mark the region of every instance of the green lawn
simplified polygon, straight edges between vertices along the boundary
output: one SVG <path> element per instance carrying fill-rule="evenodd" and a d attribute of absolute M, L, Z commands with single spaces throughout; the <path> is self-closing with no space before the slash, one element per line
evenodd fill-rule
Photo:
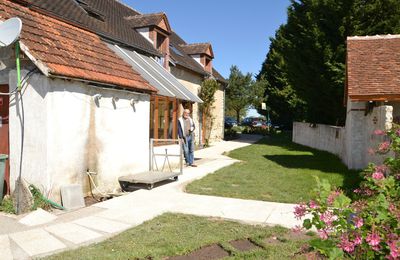
<path fill-rule="evenodd" d="M 267 227 L 246 225 L 233 222 L 181 214 L 165 214 L 154 219 L 120 234 L 110 239 L 100 243 L 51 256 L 45 259 L 69 259 L 73 260 L 94 259 L 98 260 L 103 259 L 121 259 L 125 260 L 130 259 L 163 259 L 168 256 L 183 255 L 207 245 L 217 243 L 232 254 L 225 259 L 292 259 L 295 254 L 300 251 L 301 246 L 313 237 L 306 235 L 295 235 L 285 228 L 279 227 Z M 260 247 L 248 252 L 240 252 L 234 249 L 228 242 L 234 240 L 248 238 Z M 278 239 L 271 239 L 275 237 Z"/>
<path fill-rule="evenodd" d="M 360 179 L 358 172 L 348 170 L 341 162 L 339 158 L 329 153 L 320 151 L 292 143 L 289 135 L 285 134 L 280 134 L 265 138 L 256 144 L 235 150 L 227 154 L 231 157 L 243 161 L 222 169 L 213 174 L 211 174 L 200 180 L 193 182 L 186 187 L 186 191 L 190 193 L 259 200 L 292 203 L 298 203 L 309 199 L 311 190 L 316 184 L 314 176 L 327 179 L 335 186 L 339 186 L 346 191 L 351 192 Z"/>

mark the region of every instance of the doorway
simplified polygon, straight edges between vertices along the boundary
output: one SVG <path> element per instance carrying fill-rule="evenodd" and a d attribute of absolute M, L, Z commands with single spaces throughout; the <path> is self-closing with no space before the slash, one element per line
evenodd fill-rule
<path fill-rule="evenodd" d="M 9 96 L 2 95 L 0 98 L 0 154 L 5 154 L 9 156 Z M 4 180 L 0 180 L 4 182 L 3 195 L 8 194 L 10 190 L 9 175 L 9 160 L 7 158 L 5 171 Z M 6 93 L 9 92 L 9 85 L 0 85 L 0 92 Z"/>

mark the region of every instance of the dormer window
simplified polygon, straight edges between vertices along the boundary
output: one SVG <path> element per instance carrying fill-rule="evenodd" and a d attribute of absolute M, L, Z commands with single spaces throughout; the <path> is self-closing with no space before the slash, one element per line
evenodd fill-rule
<path fill-rule="evenodd" d="M 153 14 L 148 14 L 129 16 L 123 18 L 126 20 L 132 25 L 133 29 L 140 33 L 146 39 L 153 44 L 154 48 L 158 50 L 162 55 L 160 59 L 163 63 L 163 65 L 167 70 L 169 67 L 169 36 L 171 33 L 171 29 L 167 18 L 164 13 L 157 13 Z"/>
<path fill-rule="evenodd" d="M 210 43 L 199 43 L 195 44 L 189 44 L 179 45 L 184 51 L 185 53 L 189 55 L 203 67 L 205 71 L 211 74 L 212 72 L 212 60 L 214 57 L 212 48 Z"/>

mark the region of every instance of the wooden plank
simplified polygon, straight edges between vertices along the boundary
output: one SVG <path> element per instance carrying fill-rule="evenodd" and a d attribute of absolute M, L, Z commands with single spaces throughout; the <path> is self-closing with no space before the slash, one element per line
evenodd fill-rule
<path fill-rule="evenodd" d="M 148 171 L 146 172 L 142 172 L 135 174 L 120 177 L 117 179 L 121 182 L 126 182 L 136 184 L 153 184 L 159 182 L 179 176 L 182 173 L 176 172 L 166 172 L 152 171 Z"/>

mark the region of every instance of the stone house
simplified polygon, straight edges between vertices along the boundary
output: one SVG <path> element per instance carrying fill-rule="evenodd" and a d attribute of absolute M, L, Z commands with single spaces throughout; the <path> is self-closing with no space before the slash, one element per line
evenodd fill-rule
<path fill-rule="evenodd" d="M 23 54 L 22 65 L 25 82 L 23 94 L 24 108 L 24 148 L 22 164 L 23 179 L 40 187 L 53 199 L 59 202 L 59 187 L 64 184 L 79 183 L 87 189 L 86 170 L 97 172 L 97 182 L 105 189 L 111 190 L 118 187 L 117 177 L 145 170 L 148 166 L 148 138 L 176 138 L 176 123 L 183 107 L 193 108 L 195 118 L 199 116 L 195 109 L 201 101 L 196 94 L 203 78 L 212 77 L 225 84 L 223 77 L 214 69 L 209 73 L 189 55 L 182 52 L 183 59 L 192 60 L 198 72 L 185 63 L 174 60 L 174 45 L 169 42 L 175 33 L 171 29 L 165 14 L 142 15 L 120 2 L 112 0 L 20 0 L 16 1 L 6 0 L 1 3 L 0 21 L 16 15 L 23 20 L 21 43 Z M 21 145 L 21 99 L 11 96 L 9 101 L 6 96 L 0 100 L 0 104 L 10 104 L 1 111 L 3 125 L 0 141 L 0 153 L 10 154 L 10 164 L 6 175 L 7 187 L 12 189 L 19 172 Z M 0 60 L 3 65 L 0 70 L 1 90 L 6 93 L 16 87 L 13 48 L 0 49 Z M 219 116 L 223 115 L 223 86 L 216 95 L 216 113 L 222 108 Z M 173 74 L 181 70 L 196 75 L 185 81 Z M 222 137 L 223 129 L 216 128 L 223 126 L 223 116 L 220 124 L 215 124 L 215 141 Z"/>
<path fill-rule="evenodd" d="M 378 155 L 373 151 L 385 138 L 374 134 L 375 130 L 386 130 L 391 128 L 393 122 L 400 123 L 400 35 L 376 35 L 378 36 L 347 37 L 347 50 L 346 81 L 344 102 L 347 110 L 345 127 L 340 127 L 321 125 L 310 127 L 310 124 L 298 122 L 294 123 L 293 141 L 305 145 L 337 154 L 350 169 L 361 169 L 366 167 L 369 162 L 382 163 L 385 156 Z"/>

